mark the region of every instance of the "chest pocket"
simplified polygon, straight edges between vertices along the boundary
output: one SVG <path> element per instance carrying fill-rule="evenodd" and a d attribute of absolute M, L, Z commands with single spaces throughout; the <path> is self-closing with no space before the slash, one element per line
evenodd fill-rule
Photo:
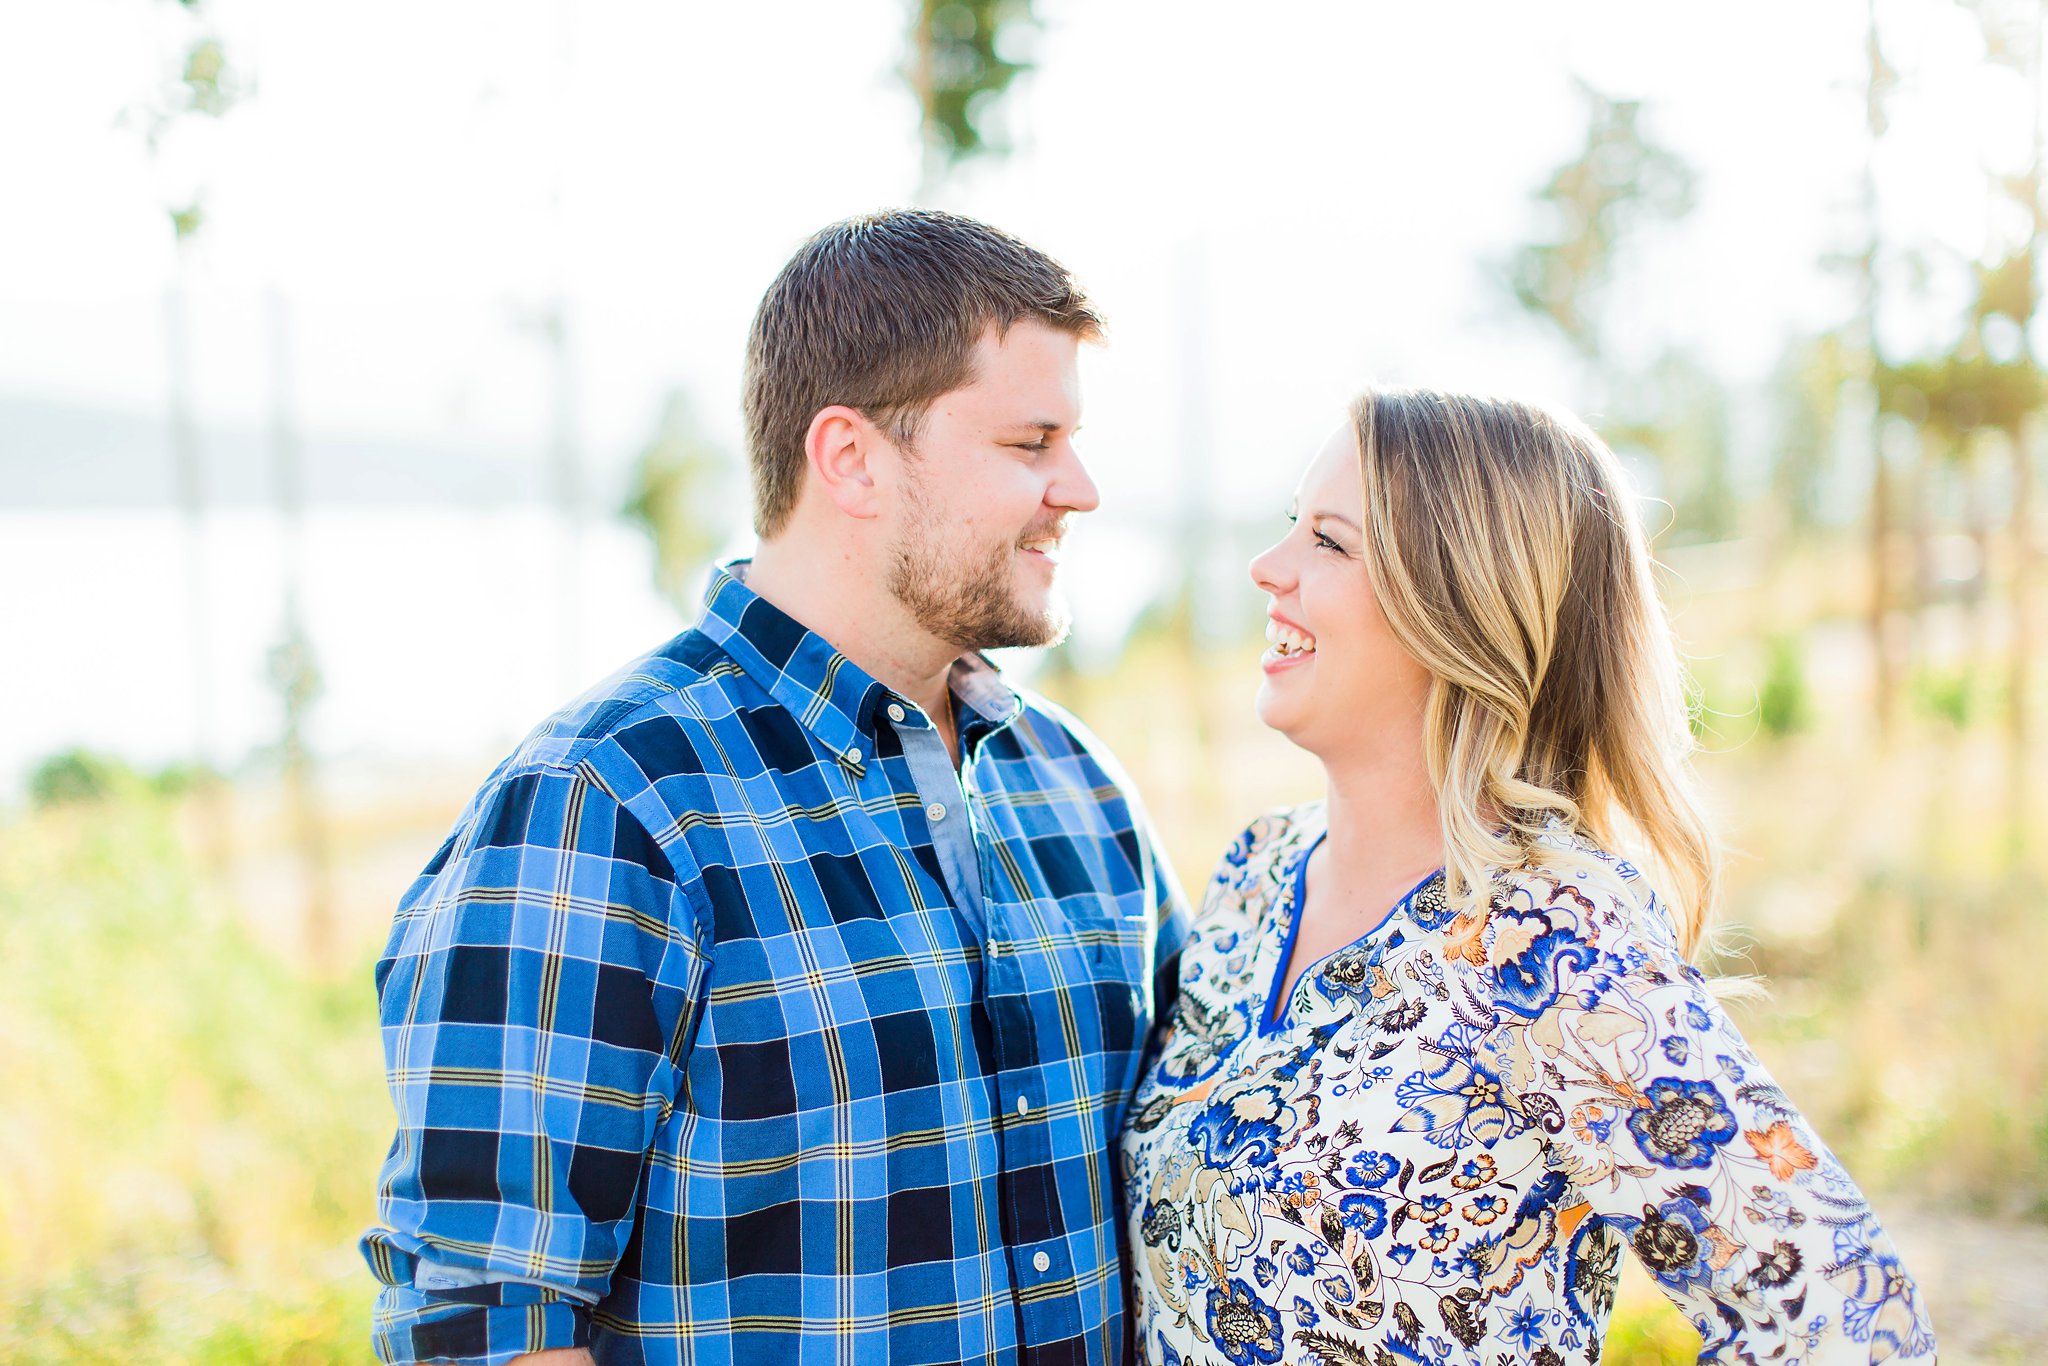
<path fill-rule="evenodd" d="M 1145 1005 L 1150 968 L 1151 930 L 1149 912 L 1136 908 L 1143 898 L 1092 893 L 1061 898 L 1056 911 L 1064 922 L 1062 935 L 1076 951 L 1052 955 L 1059 965 L 1082 1052 L 1100 1051 L 1106 1058 L 1106 1080 L 1114 1088 L 1124 1070 L 1134 1071 L 1147 1023 Z"/>
<path fill-rule="evenodd" d="M 963 941 L 950 905 L 883 905 L 868 878 L 857 879 L 838 861 L 814 855 L 803 864 L 784 863 L 779 878 L 765 867 L 748 870 L 721 889 L 740 904 L 719 910 L 729 932 L 715 947 L 706 1013 L 688 1071 L 694 1105 L 711 1118 L 742 1122 L 805 1114 L 875 1097 L 900 1098 L 915 1092 L 935 1124 L 940 1103 L 930 1089 L 976 1072 L 971 1005 L 979 988 L 978 957 Z"/>

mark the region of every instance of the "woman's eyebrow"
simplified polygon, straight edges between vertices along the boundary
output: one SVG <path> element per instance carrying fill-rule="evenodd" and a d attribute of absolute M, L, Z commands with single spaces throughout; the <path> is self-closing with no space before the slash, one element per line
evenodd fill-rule
<path fill-rule="evenodd" d="M 1355 532 L 1361 530 L 1359 523 L 1352 518 L 1340 513 L 1324 510 L 1313 514 L 1313 521 L 1337 521 Z"/>

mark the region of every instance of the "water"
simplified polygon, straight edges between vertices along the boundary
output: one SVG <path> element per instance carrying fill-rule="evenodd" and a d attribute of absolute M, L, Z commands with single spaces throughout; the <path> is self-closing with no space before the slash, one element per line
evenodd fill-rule
<path fill-rule="evenodd" d="M 551 709 L 623 661 L 671 636 L 683 622 L 652 587 L 652 550 L 643 535 L 624 525 L 600 522 L 575 535 L 561 517 L 531 506 L 481 510 L 354 508 L 313 510 L 294 539 L 273 512 L 230 508 L 208 516 L 197 570 L 204 611 L 192 611 L 190 543 L 180 518 L 167 511 L 51 511 L 0 516 L 0 792 L 16 790 L 32 763 L 54 751 L 80 744 L 148 766 L 203 755 L 231 769 L 276 744 L 283 725 L 282 702 L 268 678 L 268 653 L 283 636 L 288 569 L 296 560 L 303 622 L 323 684 L 309 717 L 309 741 L 327 757 L 385 762 L 464 760 L 505 749 Z"/>
<path fill-rule="evenodd" d="M 653 588 L 653 549 L 636 527 L 593 521 L 576 534 L 558 513 L 530 505 L 485 509 L 346 507 L 312 509 L 296 537 L 266 508 L 227 508 L 208 515 L 197 569 L 205 607 L 195 619 L 189 539 L 179 517 L 166 509 L 0 512 L 0 799 L 14 795 L 38 759 L 80 745 L 148 767 L 201 756 L 228 770 L 261 760 L 282 734 L 283 704 L 268 677 L 268 654 L 283 637 L 287 577 L 296 564 L 303 623 L 323 685 L 309 715 L 307 740 L 321 757 L 361 773 L 491 762 L 562 702 L 687 624 Z M 1075 604 L 1075 656 L 1084 666 L 1109 664 L 1136 614 L 1162 589 L 1167 565 L 1163 535 L 1089 520 L 1078 522 L 1061 575 Z M 1004 665 L 1028 677 L 1034 660 L 1007 658 Z"/>

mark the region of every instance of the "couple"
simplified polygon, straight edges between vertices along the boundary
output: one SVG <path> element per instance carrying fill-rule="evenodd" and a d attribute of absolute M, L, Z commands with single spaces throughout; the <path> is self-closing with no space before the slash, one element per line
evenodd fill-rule
<path fill-rule="evenodd" d="M 1120 769 L 1074 717 L 1006 682 L 978 651 L 1056 641 L 1066 621 L 1054 583 L 1068 519 L 1098 503 L 1077 451 L 1077 348 L 1101 323 L 1062 266 L 999 230 L 942 212 L 899 211 L 846 221 L 812 237 L 769 288 L 750 336 L 745 402 L 759 552 L 715 574 L 700 623 L 549 720 L 494 772 L 403 901 L 377 979 L 397 1128 L 365 1254 L 380 1282 L 375 1344 L 386 1362 L 1441 1363 L 1540 1366 L 1597 1362 L 1622 1257 L 1632 1254 L 1702 1330 L 1712 1361 L 1932 1361 L 1921 1298 L 1856 1187 L 1759 1064 L 1687 960 L 1714 892 L 1714 843 L 1689 790 L 1680 681 L 1635 515 L 1610 454 L 1578 424 L 1518 404 L 1427 392 L 1367 393 L 1301 477 L 1284 534 L 1250 566 L 1271 604 L 1259 716 L 1324 763 L 1325 798 L 1258 818 L 1225 855 L 1192 917 Z"/>

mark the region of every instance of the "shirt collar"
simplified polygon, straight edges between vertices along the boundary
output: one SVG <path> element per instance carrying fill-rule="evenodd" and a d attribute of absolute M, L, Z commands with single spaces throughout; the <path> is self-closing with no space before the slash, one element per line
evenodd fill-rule
<path fill-rule="evenodd" d="M 844 763 L 859 771 L 871 757 L 878 712 L 895 695 L 816 634 L 746 586 L 747 559 L 718 566 L 705 592 L 705 613 L 697 628 L 716 643 L 805 728 Z M 984 655 L 970 652 L 955 663 L 949 678 L 971 743 L 989 731 L 1008 725 L 1022 711 L 1022 700 Z"/>

